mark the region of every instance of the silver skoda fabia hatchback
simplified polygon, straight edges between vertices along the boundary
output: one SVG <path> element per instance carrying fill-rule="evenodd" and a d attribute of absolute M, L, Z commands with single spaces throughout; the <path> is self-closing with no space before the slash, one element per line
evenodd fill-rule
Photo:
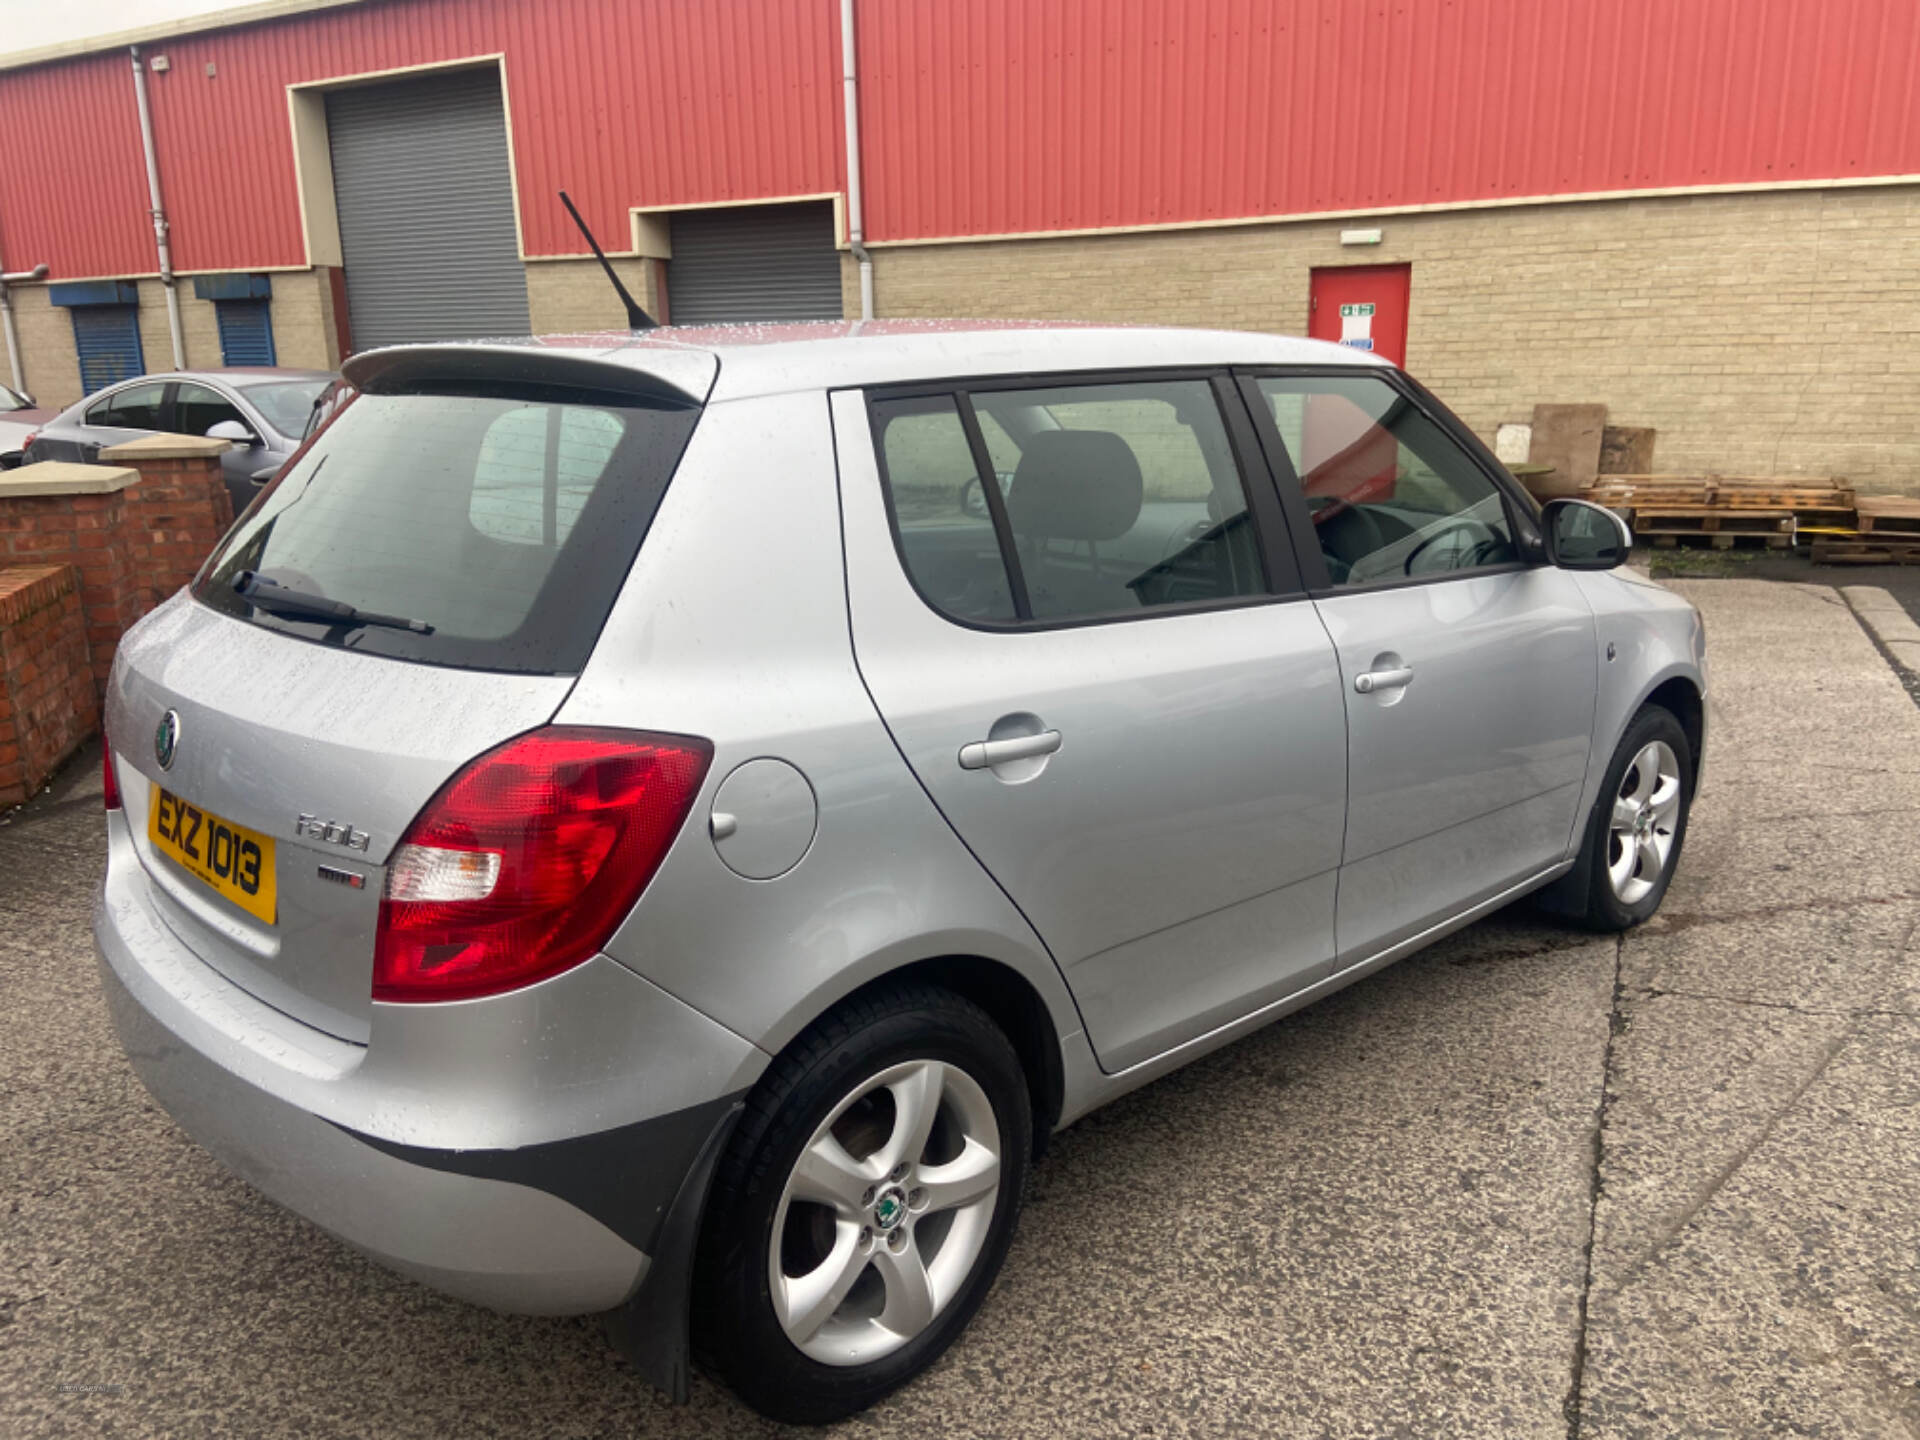
<path fill-rule="evenodd" d="M 261 493 L 196 579 L 125 637 L 107 704 L 110 868 L 94 919 L 103 980 L 126 1051 L 155 1097 L 203 1144 L 264 1192 L 396 1269 L 479 1304 L 531 1313 L 608 1312 L 612 1338 L 661 1387 L 683 1394 L 694 1357 L 767 1415 L 821 1421 L 862 1407 L 927 1367 L 967 1325 L 1006 1254 L 1028 1167 L 1050 1133 L 1119 1095 L 1529 893 L 1581 925 L 1621 930 L 1656 910 L 1679 858 L 1704 744 L 1705 636 L 1691 606 L 1620 566 L 1631 541 L 1613 514 L 1567 500 L 1539 509 L 1465 428 L 1405 374 L 1360 352 L 1296 339 L 1173 330 L 865 323 L 389 348 L 347 364 L 355 395 Z"/>

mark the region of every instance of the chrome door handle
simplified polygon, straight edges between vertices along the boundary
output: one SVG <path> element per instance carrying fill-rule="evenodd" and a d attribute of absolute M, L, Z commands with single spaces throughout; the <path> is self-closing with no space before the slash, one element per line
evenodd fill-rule
<path fill-rule="evenodd" d="M 984 769 L 1023 759 L 1033 758 L 1058 752 L 1062 743 L 1062 736 L 1056 729 L 1032 735 L 970 743 L 962 747 L 959 753 L 959 766 L 966 770 Z"/>
<path fill-rule="evenodd" d="M 1363 694 L 1370 694 L 1376 691 L 1403 687 L 1410 683 L 1415 674 L 1411 667 L 1404 666 L 1395 668 L 1364 672 L 1354 676 L 1354 691 Z"/>

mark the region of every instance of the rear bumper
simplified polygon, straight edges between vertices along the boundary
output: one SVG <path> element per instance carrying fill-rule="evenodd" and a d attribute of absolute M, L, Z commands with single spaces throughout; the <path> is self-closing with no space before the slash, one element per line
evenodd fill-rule
<path fill-rule="evenodd" d="M 109 876 L 93 916 L 96 950 L 109 1009 L 128 1057 L 151 1094 L 193 1138 L 260 1191 L 383 1263 L 447 1293 L 499 1310 L 548 1314 L 602 1311 L 626 1301 L 644 1281 L 664 1217 L 692 1163 L 765 1058 L 748 1044 L 604 957 L 515 996 L 443 1006 L 384 1007 L 365 1047 L 327 1037 L 259 1003 L 201 962 L 167 929 L 150 901 L 121 817 L 113 816 Z M 610 1033 L 632 1035 L 659 1053 L 579 1052 Z M 565 1021 L 582 1008 L 594 1018 L 567 1036 Z M 579 1129 L 583 1100 L 600 1128 Z"/>

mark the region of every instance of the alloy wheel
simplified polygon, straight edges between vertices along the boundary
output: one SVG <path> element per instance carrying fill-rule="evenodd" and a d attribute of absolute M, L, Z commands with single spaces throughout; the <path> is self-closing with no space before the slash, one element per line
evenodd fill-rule
<path fill-rule="evenodd" d="M 1000 1185 L 1002 1136 L 983 1088 L 960 1067 L 933 1060 L 915 1060 L 889 1067 L 864 1081 L 838 1103 L 804 1147 L 786 1183 L 774 1216 L 769 1271 L 773 1311 L 790 1341 L 812 1360 L 839 1367 L 865 1364 L 892 1353 L 921 1333 L 963 1288 L 987 1240 Z"/>
<path fill-rule="evenodd" d="M 1682 790 L 1677 754 L 1665 741 L 1654 740 L 1637 752 L 1624 774 L 1613 805 L 1609 829 L 1607 870 L 1613 892 L 1624 905 L 1635 905 L 1656 887 L 1672 854 L 1680 813 Z"/>

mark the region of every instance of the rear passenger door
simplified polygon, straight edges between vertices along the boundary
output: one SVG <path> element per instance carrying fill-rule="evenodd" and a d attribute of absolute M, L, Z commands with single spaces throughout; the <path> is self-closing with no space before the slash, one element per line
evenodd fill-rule
<path fill-rule="evenodd" d="M 1329 973 L 1346 779 L 1344 721 L 1333 646 L 1299 583 L 1280 512 L 1243 407 L 1225 375 L 1175 373 L 1054 378 L 834 395 L 853 632 L 860 669 L 896 744 L 950 823 L 1026 915 L 1064 969 L 1105 1069 L 1126 1069 L 1310 984 Z"/>
<path fill-rule="evenodd" d="M 91 462 L 101 449 L 162 430 L 165 424 L 167 381 L 135 381 L 103 395 L 83 412 L 80 435 L 72 442 L 75 453 L 69 456 L 53 455 L 48 457 Z"/>
<path fill-rule="evenodd" d="M 1300 565 L 1339 652 L 1349 739 L 1349 806 L 1338 902 L 1338 946 L 1343 964 L 1361 961 L 1520 883 L 1561 861 L 1569 851 L 1588 762 L 1597 685 L 1594 620 L 1574 578 L 1530 552 L 1527 515 L 1454 432 L 1443 411 L 1395 372 L 1350 366 L 1336 373 L 1262 373 L 1243 382 L 1293 516 Z"/>

